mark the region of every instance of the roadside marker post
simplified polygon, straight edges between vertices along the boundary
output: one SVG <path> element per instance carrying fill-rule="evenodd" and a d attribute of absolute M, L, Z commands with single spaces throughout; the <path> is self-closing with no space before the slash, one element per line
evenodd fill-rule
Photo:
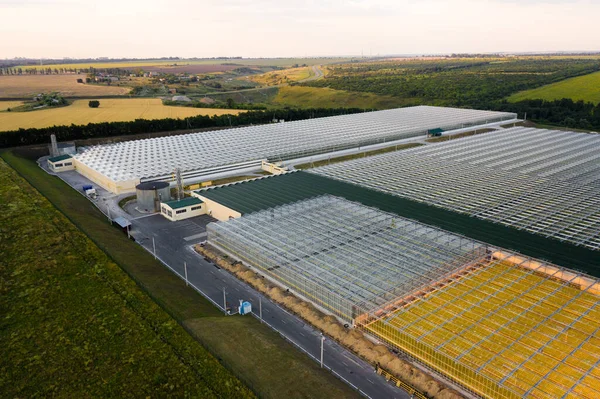
<path fill-rule="evenodd" d="M 153 250 L 154 258 L 157 259 L 156 252 L 155 244 L 155 240 L 153 236 L 152 238 Z"/>
<path fill-rule="evenodd" d="M 323 358 L 324 346 L 324 342 L 325 338 L 323 334 L 321 332 L 321 344 L 320 359 L 320 363 L 322 369 L 323 367 Z"/>

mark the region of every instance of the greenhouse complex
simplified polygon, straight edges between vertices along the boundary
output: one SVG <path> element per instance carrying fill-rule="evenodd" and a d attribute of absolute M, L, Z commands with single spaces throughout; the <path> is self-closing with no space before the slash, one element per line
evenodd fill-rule
<path fill-rule="evenodd" d="M 317 174 L 470 215 L 595 250 L 600 249 L 600 136 L 562 131 L 525 128 L 500 129 L 500 130 L 458 140 L 321 167 L 310 171 Z"/>
<path fill-rule="evenodd" d="M 342 198 L 326 195 L 248 214 L 241 218 L 210 224 L 207 231 L 209 243 L 250 266 L 319 307 L 410 356 L 482 397 L 493 398 L 600 398 L 600 296 L 600 283 L 592 277 L 404 218 Z"/>
<path fill-rule="evenodd" d="M 95 183 L 114 193 L 133 192 L 140 182 L 158 180 L 171 180 L 175 169 L 181 169 L 183 177 L 188 183 L 210 178 L 214 174 L 255 169 L 260 170 L 263 161 L 277 162 L 400 140 L 427 134 L 430 129 L 452 130 L 516 119 L 516 114 L 510 113 L 424 106 L 413 107 L 272 124 L 132 141 L 89 147 L 74 156 L 74 165 L 77 171 Z"/>

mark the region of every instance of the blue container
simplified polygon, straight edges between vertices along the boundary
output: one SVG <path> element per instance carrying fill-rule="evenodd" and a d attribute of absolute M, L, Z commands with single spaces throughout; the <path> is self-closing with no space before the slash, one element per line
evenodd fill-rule
<path fill-rule="evenodd" d="M 83 188 L 82 186 L 84 193 L 87 190 L 91 189 L 94 187 L 91 185 L 83 185 Z"/>

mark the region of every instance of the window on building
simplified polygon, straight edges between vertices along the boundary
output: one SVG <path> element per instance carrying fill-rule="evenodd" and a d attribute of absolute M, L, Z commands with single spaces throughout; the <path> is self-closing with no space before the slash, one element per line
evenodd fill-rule
<path fill-rule="evenodd" d="M 165 207 L 162 207 L 161 210 L 163 214 L 167 214 L 167 211 Z"/>
<path fill-rule="evenodd" d="M 68 162 L 63 164 L 65 165 L 63 166 L 71 166 L 72 164 L 72 162 Z"/>
<path fill-rule="evenodd" d="M 187 212 L 187 209 L 179 209 L 181 210 L 177 210 L 176 213 L 177 214 L 181 214 Z"/>
<path fill-rule="evenodd" d="M 201 204 L 200 206 L 195 206 L 191 208 L 191 212 L 192 211 L 198 210 L 202 208 Z"/>
<path fill-rule="evenodd" d="M 167 211 L 167 215 L 171 217 L 172 216 L 172 212 L 173 211 L 169 210 Z"/>
<path fill-rule="evenodd" d="M 57 167 L 61 167 L 64 165 L 62 163 L 58 163 L 53 166 Z"/>

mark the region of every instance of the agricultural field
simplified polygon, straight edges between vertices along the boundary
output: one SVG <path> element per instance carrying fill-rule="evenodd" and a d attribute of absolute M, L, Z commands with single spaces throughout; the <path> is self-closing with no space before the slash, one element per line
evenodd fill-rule
<path fill-rule="evenodd" d="M 0 101 L 0 111 L 6 111 L 7 109 L 11 109 L 22 105 L 24 103 L 21 101 Z"/>
<path fill-rule="evenodd" d="M 41 93 L 57 92 L 65 97 L 103 96 L 124 95 L 128 94 L 131 88 L 123 86 L 111 85 L 112 86 L 85 84 L 77 83 L 77 79 L 82 79 L 85 81 L 86 76 L 83 74 L 68 74 L 64 75 L 20 75 L 0 76 L 0 98 L 29 98 Z"/>
<path fill-rule="evenodd" d="M 297 86 L 285 86 L 280 88 L 277 94 L 271 101 L 273 105 L 306 108 L 337 108 L 341 107 L 348 108 L 379 109 L 386 109 L 418 104 L 418 100 L 401 98 L 385 95 L 380 95 L 363 92 L 353 92 L 328 88 Z"/>
<path fill-rule="evenodd" d="M 301 68 L 292 68 L 268 72 L 264 74 L 252 76 L 249 79 L 264 86 L 272 86 L 292 83 L 307 79 L 315 75 L 311 67 L 303 67 Z"/>
<path fill-rule="evenodd" d="M 469 106 L 475 108 L 486 109 L 505 98 L 517 92 L 538 87 L 573 77 L 600 71 L 600 58 L 562 57 L 507 57 L 505 58 L 460 58 L 438 59 L 414 59 L 340 64 L 328 66 L 328 73 L 324 79 L 302 84 L 313 87 L 326 87 L 339 90 L 357 91 L 394 96 L 405 99 L 415 99 L 428 105 Z"/>
<path fill-rule="evenodd" d="M 309 66 L 316 65 L 337 63 L 350 61 L 350 58 L 334 57 L 324 57 L 322 58 L 267 58 L 223 59 L 213 59 L 189 60 L 185 59 L 175 60 L 155 60 L 104 62 L 93 62 L 71 63 L 41 65 L 26 65 L 16 66 L 15 68 L 44 70 L 48 68 L 55 69 L 87 69 L 91 67 L 98 69 L 107 68 L 136 69 L 142 69 L 146 67 L 190 67 L 198 65 L 235 65 L 235 67 L 244 66 L 267 66 L 288 67 L 305 64 Z"/>
<path fill-rule="evenodd" d="M 2 257 L 0 276 L 2 283 L 0 334 L 2 345 L 0 360 L 0 391 L 3 397 L 163 397 L 175 395 L 193 397 L 255 397 L 251 391 L 227 370 L 144 292 L 102 251 L 0 158 L 0 197 L 4 210 L 0 216 L 0 250 Z"/>
<path fill-rule="evenodd" d="M 84 125 L 92 123 L 123 121 L 132 121 L 136 119 L 150 119 L 183 118 L 200 115 L 210 115 L 237 114 L 245 111 L 222 109 L 197 108 L 165 106 L 160 99 L 100 99 L 100 108 L 90 108 L 88 104 L 89 100 L 75 100 L 72 105 L 59 108 L 39 110 L 28 112 L 0 112 L 0 130 L 5 131 L 16 130 L 20 128 L 40 128 L 58 125 Z"/>
<path fill-rule="evenodd" d="M 577 101 L 581 100 L 587 102 L 591 102 L 595 104 L 600 104 L 600 71 L 595 73 L 568 79 L 537 88 L 516 93 L 507 98 L 509 101 L 514 102 L 530 99 L 557 100 L 564 98 L 569 98 Z"/>

